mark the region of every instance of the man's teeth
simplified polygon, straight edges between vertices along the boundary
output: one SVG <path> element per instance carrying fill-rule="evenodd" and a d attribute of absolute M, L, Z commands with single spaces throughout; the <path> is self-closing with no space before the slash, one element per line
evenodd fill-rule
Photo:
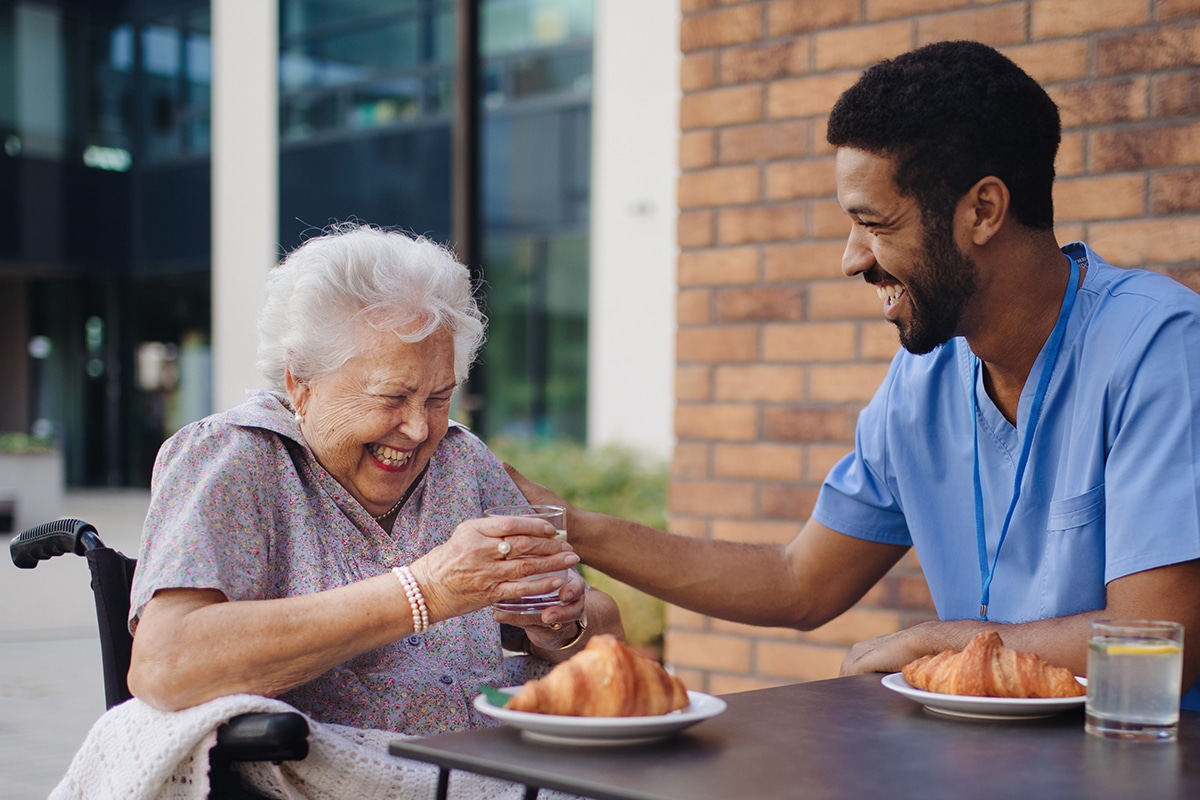
<path fill-rule="evenodd" d="M 905 290 L 900 284 L 890 284 L 888 285 L 879 285 L 875 286 L 878 297 L 882 300 L 886 300 L 891 303 L 895 302 L 904 294 Z"/>
<path fill-rule="evenodd" d="M 368 446 L 368 448 L 375 458 L 390 467 L 397 467 L 402 466 L 408 462 L 412 455 L 412 451 L 401 451 L 384 445 L 373 444 Z"/>

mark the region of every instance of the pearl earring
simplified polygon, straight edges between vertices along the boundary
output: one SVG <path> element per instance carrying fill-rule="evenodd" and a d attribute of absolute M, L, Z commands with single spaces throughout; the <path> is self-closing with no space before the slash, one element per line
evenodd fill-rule
<path fill-rule="evenodd" d="M 304 415 L 298 412 L 294 415 L 295 421 L 298 426 L 303 424 L 304 419 Z"/>

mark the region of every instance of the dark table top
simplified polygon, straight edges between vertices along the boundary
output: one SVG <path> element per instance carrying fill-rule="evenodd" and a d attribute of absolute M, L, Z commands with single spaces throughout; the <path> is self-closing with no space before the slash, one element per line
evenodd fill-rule
<path fill-rule="evenodd" d="M 1088 798 L 1200 798 L 1200 712 L 1183 712 L 1177 742 L 1116 742 L 1084 734 L 1082 710 L 1072 710 L 1047 719 L 1011 721 L 966 720 L 937 715 L 881 685 L 881 675 L 865 675 L 727 695 L 728 710 L 664 742 L 618 747 L 578 747 L 530 742 L 509 726 L 395 742 L 390 749 L 394 755 L 604 800 L 639 800 L 803 797 L 807 798 L 912 797 L 927 800 L 1026 800 Z"/>

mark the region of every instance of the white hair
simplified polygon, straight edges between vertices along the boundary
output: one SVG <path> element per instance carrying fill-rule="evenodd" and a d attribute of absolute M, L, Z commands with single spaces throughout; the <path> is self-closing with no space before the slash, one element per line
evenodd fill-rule
<path fill-rule="evenodd" d="M 258 317 L 258 368 L 271 390 L 285 392 L 285 368 L 300 380 L 314 380 L 331 374 L 360 352 L 364 324 L 380 331 L 393 331 L 404 342 L 417 342 L 444 328 L 454 340 L 455 375 L 458 382 L 464 381 L 484 339 L 486 319 L 477 305 L 469 272 L 448 248 L 426 238 L 357 223 L 341 223 L 330 227 L 291 252 L 268 274 L 265 303 Z"/>

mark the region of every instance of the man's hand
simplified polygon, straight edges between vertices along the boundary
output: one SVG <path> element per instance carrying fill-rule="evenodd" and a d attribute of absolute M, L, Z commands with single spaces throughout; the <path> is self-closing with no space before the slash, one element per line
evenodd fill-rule
<path fill-rule="evenodd" d="M 989 630 L 997 630 L 1003 636 L 1013 633 L 1015 626 L 1003 626 L 987 622 L 973 620 L 941 621 L 933 620 L 890 634 L 883 635 L 857 643 L 852 647 L 841 665 L 840 675 L 844 676 L 868 673 L 889 673 L 896 672 L 913 660 L 927 654 L 934 654 L 947 650 L 961 650 L 976 633 Z"/>
<path fill-rule="evenodd" d="M 894 633 L 879 636 L 857 643 L 852 647 L 842 663 L 839 675 L 844 676 L 880 672 L 887 673 L 898 672 L 904 665 L 925 654 L 939 651 L 924 644 L 919 630 L 921 625 Z"/>

